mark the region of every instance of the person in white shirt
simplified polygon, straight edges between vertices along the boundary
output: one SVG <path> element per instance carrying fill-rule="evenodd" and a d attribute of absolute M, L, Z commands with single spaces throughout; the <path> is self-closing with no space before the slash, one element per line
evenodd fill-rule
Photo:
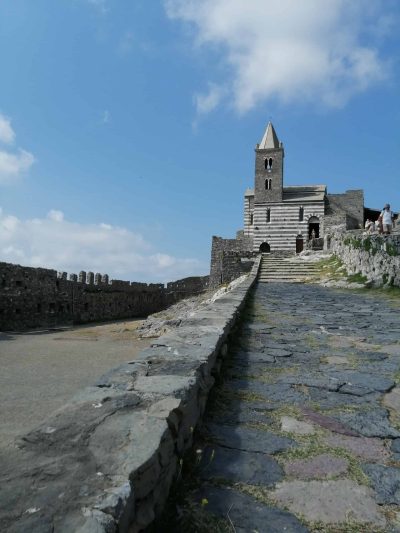
<path fill-rule="evenodd" d="M 391 232 L 394 218 L 393 212 L 390 209 L 390 204 L 386 204 L 384 208 L 381 213 L 383 228 L 383 232 L 388 235 Z"/>
<path fill-rule="evenodd" d="M 367 219 L 365 223 L 365 230 L 369 233 L 373 233 L 375 230 L 375 224 L 372 220 L 368 219 Z"/>

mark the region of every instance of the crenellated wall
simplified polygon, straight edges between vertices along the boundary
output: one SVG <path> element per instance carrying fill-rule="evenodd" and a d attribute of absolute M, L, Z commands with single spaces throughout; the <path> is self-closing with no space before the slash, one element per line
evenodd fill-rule
<path fill-rule="evenodd" d="M 0 263 L 0 330 L 24 329 L 35 327 L 53 327 L 60 324 L 110 320 L 146 316 L 162 309 L 185 297 L 203 292 L 208 286 L 208 277 L 192 277 L 169 283 L 165 288 L 163 284 L 150 284 L 117 280 L 109 280 L 109 276 L 97 273 L 80 271 L 79 275 L 72 274 L 68 276 L 66 272 L 58 273 L 54 270 L 28 267 L 6 263 Z"/>
<path fill-rule="evenodd" d="M 204 414 L 209 393 L 227 355 L 233 332 L 258 273 L 260 258 L 256 258 L 252 271 L 246 278 L 218 299 L 201 306 L 188 318 L 182 320 L 179 327 L 157 339 L 135 359 L 111 370 L 78 394 L 38 426 L 9 447 L 0 476 L 0 500 L 7 503 L 0 506 L 0 530 L 14 532 L 139 533 L 145 531 L 162 509 L 167 499 L 173 480 L 179 478 L 186 452 L 192 447 L 194 433 Z"/>

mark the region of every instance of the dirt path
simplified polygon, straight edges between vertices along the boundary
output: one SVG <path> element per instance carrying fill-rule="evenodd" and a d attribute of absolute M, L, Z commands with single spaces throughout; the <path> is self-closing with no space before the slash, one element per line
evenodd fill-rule
<path fill-rule="evenodd" d="M 0 333 L 0 445 L 9 443 L 14 437 L 26 432 L 34 427 L 53 411 L 59 408 L 80 389 L 92 383 L 103 373 L 122 362 L 134 359 L 140 351 L 151 343 L 151 339 L 138 339 L 137 330 L 141 320 L 128 321 L 61 329 L 54 331 L 45 330 L 26 333 Z"/>

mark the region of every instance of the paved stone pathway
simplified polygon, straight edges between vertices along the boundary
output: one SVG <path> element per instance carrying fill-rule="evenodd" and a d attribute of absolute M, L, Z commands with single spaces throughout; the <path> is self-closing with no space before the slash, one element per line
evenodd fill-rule
<path fill-rule="evenodd" d="M 308 285 L 276 284 L 258 284 L 239 333 L 237 345 L 231 349 L 223 374 L 223 381 L 216 386 L 210 399 L 207 416 L 197 438 L 192 456 L 184 460 L 182 466 L 183 479 L 173 504 L 175 516 L 168 527 L 166 520 L 156 531 L 295 533 L 310 531 L 333 533 L 400 532 L 400 329 L 400 306 L 372 293 L 354 293 Z"/>

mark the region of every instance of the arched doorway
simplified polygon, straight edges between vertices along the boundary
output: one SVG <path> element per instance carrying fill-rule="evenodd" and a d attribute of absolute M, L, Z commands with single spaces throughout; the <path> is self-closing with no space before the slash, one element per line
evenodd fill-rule
<path fill-rule="evenodd" d="M 314 216 L 312 216 L 308 221 L 308 235 L 309 239 L 315 238 L 319 238 L 320 232 L 320 222 L 318 217 Z"/>
<path fill-rule="evenodd" d="M 296 237 L 296 253 L 299 253 L 303 251 L 304 247 L 304 240 L 302 235 L 301 234 Z"/>
<path fill-rule="evenodd" d="M 270 246 L 267 242 L 263 242 L 260 246 L 259 251 L 262 253 L 270 253 Z"/>

